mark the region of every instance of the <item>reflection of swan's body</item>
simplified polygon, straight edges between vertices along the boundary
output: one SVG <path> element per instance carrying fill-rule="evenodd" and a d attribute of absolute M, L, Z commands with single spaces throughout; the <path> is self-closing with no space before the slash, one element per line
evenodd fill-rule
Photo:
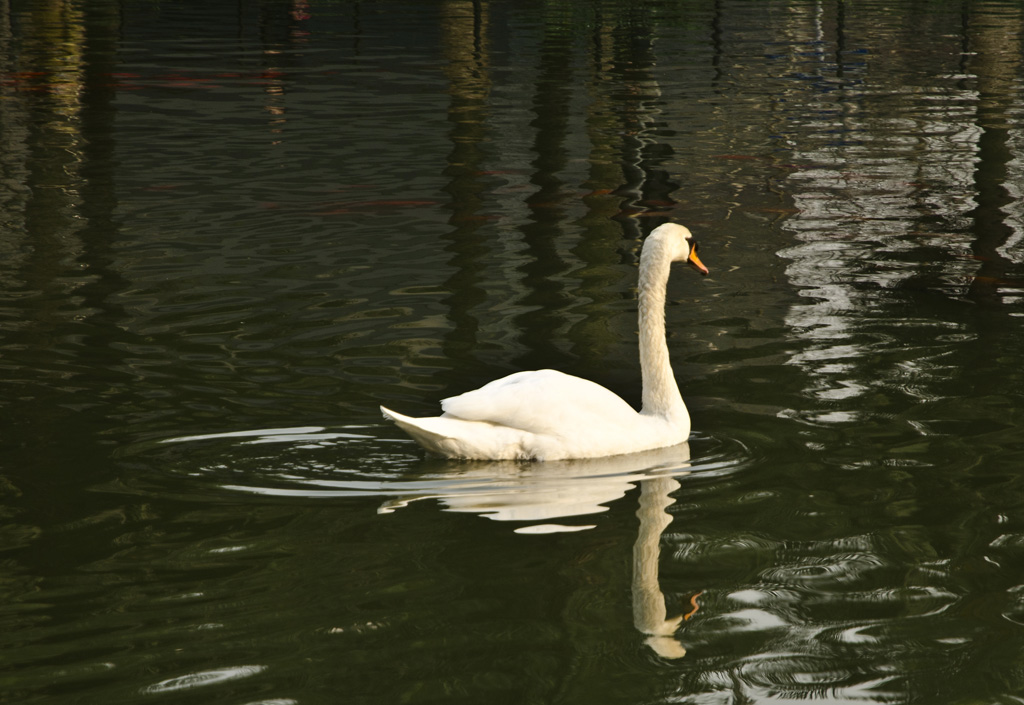
<path fill-rule="evenodd" d="M 516 530 L 525 534 L 586 528 L 593 526 L 546 524 L 542 522 L 605 512 L 609 503 L 621 498 L 637 484 L 651 478 L 686 475 L 690 470 L 689 444 L 684 444 L 638 453 L 592 459 L 568 460 L 526 464 L 510 461 L 476 461 L 444 466 L 443 479 L 435 478 L 428 472 L 416 478 L 421 490 L 401 494 L 381 507 L 380 512 L 389 513 L 415 500 L 439 499 L 449 511 L 475 513 L 499 521 L 510 521 L 530 523 Z"/>
<path fill-rule="evenodd" d="M 618 396 L 598 384 L 552 370 L 519 372 L 492 382 L 479 389 L 441 401 L 444 412 L 440 417 L 412 418 L 381 407 L 382 412 L 428 450 L 447 457 L 489 459 L 525 459 L 546 460 L 603 457 L 675 445 L 688 439 L 691 421 L 673 376 L 665 334 L 665 299 L 670 266 L 673 261 L 686 261 L 706 275 L 707 270 L 698 258 L 689 230 L 679 225 L 666 224 L 654 229 L 645 242 L 641 256 L 639 278 L 639 346 L 643 388 L 643 408 L 639 414 Z"/>
<path fill-rule="evenodd" d="M 633 548 L 632 599 L 635 628 L 647 637 L 645 642 L 663 658 L 680 658 L 687 652 L 675 636 L 684 616 L 669 617 L 665 598 L 658 582 L 661 534 L 673 519 L 666 510 L 674 501 L 670 494 L 681 486 L 676 478 L 690 473 L 689 444 L 683 444 L 641 453 L 594 459 L 557 461 L 526 465 L 507 461 L 463 463 L 449 466 L 450 479 L 446 488 L 439 486 L 436 491 L 403 496 L 383 506 L 379 511 L 389 513 L 417 499 L 440 499 L 449 511 L 476 513 L 498 521 L 513 521 L 527 524 L 515 530 L 519 533 L 545 533 L 591 529 L 594 525 L 550 523 L 554 520 L 606 511 L 608 503 L 620 498 L 639 483 L 641 488 L 638 511 L 639 529 Z"/>

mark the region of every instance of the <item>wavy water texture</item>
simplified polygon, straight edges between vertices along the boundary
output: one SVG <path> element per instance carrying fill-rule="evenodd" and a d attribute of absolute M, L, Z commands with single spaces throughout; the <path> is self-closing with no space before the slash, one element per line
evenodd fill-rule
<path fill-rule="evenodd" d="M 1014 702 L 1024 690 L 1022 395 L 1024 288 L 1024 70 L 1019 50 L 1024 14 L 1017 3 L 572 0 L 561 3 L 251 0 L 228 3 L 88 1 L 0 3 L 0 663 L 0 701 L 33 705 L 74 702 L 259 703 L 941 703 Z M 596 381 L 638 406 L 636 260 L 644 235 L 668 219 L 692 228 L 711 277 L 672 277 L 665 314 L 673 366 L 694 423 L 688 448 L 590 463 L 541 465 L 448 463 L 429 458 L 379 417 L 379 403 L 419 416 L 436 412 L 438 401 L 519 369 L 555 368 Z"/>

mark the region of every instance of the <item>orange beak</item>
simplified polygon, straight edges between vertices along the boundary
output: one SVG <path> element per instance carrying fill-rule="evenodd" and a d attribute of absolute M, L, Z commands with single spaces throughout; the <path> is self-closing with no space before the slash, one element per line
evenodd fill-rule
<path fill-rule="evenodd" d="M 690 253 L 687 259 L 687 263 L 705 276 L 709 274 L 709 270 L 700 260 L 697 255 L 697 245 L 695 242 L 692 246 Z"/>

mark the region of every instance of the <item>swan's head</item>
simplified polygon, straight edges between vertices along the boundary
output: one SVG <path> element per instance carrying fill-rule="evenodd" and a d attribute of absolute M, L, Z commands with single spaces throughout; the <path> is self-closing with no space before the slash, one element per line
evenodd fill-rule
<path fill-rule="evenodd" d="M 666 223 L 653 230 L 647 239 L 663 244 L 671 255 L 671 261 L 684 261 L 703 275 L 707 275 L 709 271 L 697 256 L 697 244 L 694 240 L 692 234 L 686 227 L 673 223 Z"/>

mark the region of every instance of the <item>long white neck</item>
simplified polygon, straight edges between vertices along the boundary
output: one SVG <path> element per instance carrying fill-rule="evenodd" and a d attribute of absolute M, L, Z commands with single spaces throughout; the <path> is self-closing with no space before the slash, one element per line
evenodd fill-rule
<path fill-rule="evenodd" d="M 666 243 L 661 239 L 648 237 L 641 253 L 639 277 L 639 351 L 643 389 L 641 414 L 662 416 L 676 423 L 689 423 L 689 417 L 674 377 L 666 339 L 665 320 L 666 290 L 672 258 Z"/>

